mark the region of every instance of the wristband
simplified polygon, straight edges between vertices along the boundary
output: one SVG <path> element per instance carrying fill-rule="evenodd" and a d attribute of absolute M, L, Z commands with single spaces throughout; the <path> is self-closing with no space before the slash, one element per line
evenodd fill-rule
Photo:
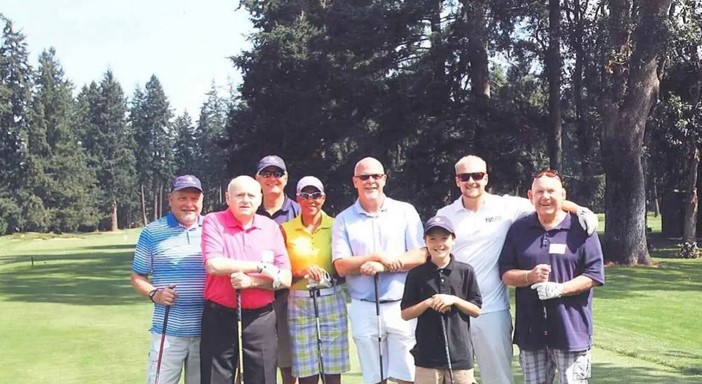
<path fill-rule="evenodd" d="M 158 292 L 160 290 L 155 288 L 150 291 L 149 290 L 148 296 L 150 300 L 154 303 L 156 303 L 154 299 L 154 297 Z"/>

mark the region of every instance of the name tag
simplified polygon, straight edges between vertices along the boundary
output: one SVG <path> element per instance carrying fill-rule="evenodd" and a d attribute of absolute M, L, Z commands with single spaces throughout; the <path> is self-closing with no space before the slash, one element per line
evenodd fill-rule
<path fill-rule="evenodd" d="M 265 250 L 261 251 L 261 261 L 265 263 L 272 263 L 274 260 L 274 254 L 272 250 Z"/>
<path fill-rule="evenodd" d="M 555 244 L 551 243 L 549 247 L 549 253 L 552 254 L 564 254 L 566 250 L 566 244 Z"/>

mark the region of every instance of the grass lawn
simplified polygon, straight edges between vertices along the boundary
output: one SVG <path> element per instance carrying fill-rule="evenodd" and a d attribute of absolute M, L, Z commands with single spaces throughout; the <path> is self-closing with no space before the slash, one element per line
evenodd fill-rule
<path fill-rule="evenodd" d="M 61 237 L 34 235 L 0 237 L 0 383 L 26 384 L 55 383 L 143 383 L 149 339 L 148 330 L 151 313 L 151 304 L 135 294 L 128 282 L 133 246 L 138 235 L 138 229 L 118 233 L 90 234 Z M 629 268 L 611 267 L 606 270 L 607 285 L 596 289 L 595 302 L 595 347 L 593 353 L 593 383 L 702 383 L 702 327 L 700 323 L 702 300 L 702 259 L 688 260 L 657 258 L 658 268 Z M 357 357 L 352 349 L 352 371 L 344 376 L 344 383 L 361 383 Z M 515 359 L 514 370 L 517 382 L 521 382 L 521 373 Z M 663 249 L 659 254 L 667 256 L 673 253 Z"/>

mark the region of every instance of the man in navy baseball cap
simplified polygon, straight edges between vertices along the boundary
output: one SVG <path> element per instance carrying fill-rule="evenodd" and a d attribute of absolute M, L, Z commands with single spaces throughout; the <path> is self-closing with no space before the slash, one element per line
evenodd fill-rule
<path fill-rule="evenodd" d="M 194 188 L 202 192 L 202 188 L 200 180 L 196 177 L 192 175 L 183 175 L 175 178 L 172 187 L 171 191 L 179 191 L 188 188 Z"/>

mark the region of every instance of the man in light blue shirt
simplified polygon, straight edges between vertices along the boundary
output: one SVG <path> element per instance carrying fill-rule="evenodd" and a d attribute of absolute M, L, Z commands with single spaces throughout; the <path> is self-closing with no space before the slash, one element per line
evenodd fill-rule
<path fill-rule="evenodd" d="M 178 384 L 184 368 L 185 374 L 185 384 L 200 384 L 200 346 L 201 318 L 204 307 L 205 272 L 201 250 L 202 218 L 201 214 L 203 198 L 200 180 L 191 175 L 176 177 L 168 198 L 171 211 L 165 216 L 147 225 L 142 231 L 135 249 L 130 283 L 138 293 L 149 298 L 155 304 L 151 327 L 152 339 L 147 372 L 147 384 L 155 382 L 158 363 L 160 358 L 159 384 Z M 165 331 L 163 328 L 165 313 L 169 305 L 170 309 Z"/>
<path fill-rule="evenodd" d="M 403 294 L 406 271 L 426 261 L 424 255 L 410 259 L 405 256 L 405 251 L 423 246 L 423 227 L 416 209 L 410 204 L 391 199 L 382 192 L 387 179 L 382 163 L 368 156 L 357 163 L 354 170 L 353 183 L 358 193 L 358 200 L 335 218 L 332 234 L 332 252 L 335 269 L 342 276 L 347 276 L 347 283 L 352 300 L 349 312 L 353 337 L 358 351 L 364 383 L 379 383 L 391 378 L 400 383 L 414 382 L 414 362 L 409 350 L 415 345 L 414 332 L 415 321 L 406 322 L 400 318 L 400 303 Z M 376 316 L 374 277 L 377 273 L 378 279 L 379 316 Z M 379 343 L 377 320 L 381 322 L 381 342 Z M 380 362 L 374 355 L 382 358 L 382 378 Z"/>

